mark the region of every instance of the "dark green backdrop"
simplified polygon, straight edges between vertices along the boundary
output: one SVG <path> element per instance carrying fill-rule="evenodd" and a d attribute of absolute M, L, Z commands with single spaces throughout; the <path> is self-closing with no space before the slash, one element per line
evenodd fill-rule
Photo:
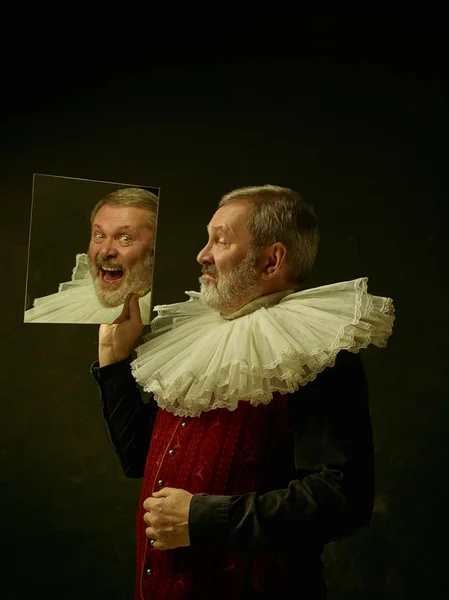
<path fill-rule="evenodd" d="M 99 71 L 92 78 L 67 70 L 63 81 L 45 77 L 35 98 L 15 96 L 4 111 L 1 193 L 3 253 L 1 408 L 2 541 L 3 599 L 131 599 L 134 582 L 134 518 L 140 482 L 124 478 L 104 433 L 97 390 L 88 370 L 96 355 L 97 326 L 22 324 L 32 172 L 111 181 L 144 182 L 161 187 L 154 295 L 155 304 L 184 300 L 183 290 L 198 289 L 196 255 L 205 241 L 206 225 L 221 195 L 238 186 L 271 183 L 297 188 L 318 210 L 323 240 L 311 286 L 368 275 L 371 293 L 393 297 L 397 312 L 396 329 L 387 350 L 371 349 L 363 353 L 371 391 L 371 408 L 376 447 L 376 505 L 372 525 L 346 541 L 330 545 L 324 553 L 330 600 L 447 598 L 448 473 L 447 425 L 449 418 L 447 352 L 447 198 L 443 187 L 446 164 L 447 114 L 438 68 L 404 63 L 391 68 L 383 61 L 355 59 L 350 65 L 333 57 L 323 60 L 278 60 L 269 62 L 207 61 L 139 68 L 131 61 L 127 67 Z M 61 203 L 60 213 L 73 209 Z"/>

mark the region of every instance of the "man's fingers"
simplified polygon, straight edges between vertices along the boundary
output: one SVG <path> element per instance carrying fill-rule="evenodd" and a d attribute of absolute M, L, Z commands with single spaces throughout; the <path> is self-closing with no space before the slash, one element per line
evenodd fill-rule
<path fill-rule="evenodd" d="M 121 313 L 113 323 L 118 324 L 122 323 L 126 321 L 132 321 L 136 325 L 143 327 L 143 323 L 141 317 L 139 301 L 139 295 L 130 293 L 127 296 L 123 305 L 123 308 Z"/>
<path fill-rule="evenodd" d="M 154 510 L 156 505 L 158 502 L 158 500 L 154 498 L 150 497 L 144 501 L 143 506 L 145 510 L 151 512 L 152 508 Z"/>
<path fill-rule="evenodd" d="M 165 550 L 169 549 L 166 545 L 159 541 L 152 538 L 151 534 L 150 534 L 147 529 L 146 534 L 148 538 L 148 542 L 151 547 L 156 550 Z"/>
<path fill-rule="evenodd" d="M 156 531 L 150 526 L 145 529 L 145 533 L 148 539 L 148 541 L 151 547 L 157 550 L 162 550 L 167 549 L 166 543 L 162 542 L 161 541 L 157 539 L 158 533 L 157 535 Z"/>
<path fill-rule="evenodd" d="M 178 490 L 177 488 L 165 487 L 152 493 L 152 497 L 157 498 L 167 497 L 173 494 L 173 492 L 177 492 Z"/>
<path fill-rule="evenodd" d="M 128 294 L 123 305 L 123 306 L 122 310 L 120 314 L 113 322 L 113 324 L 118 324 L 122 323 L 122 322 L 130 319 L 130 301 L 132 297 L 132 293 Z"/>
<path fill-rule="evenodd" d="M 144 501 L 143 506 L 146 510 L 150 510 L 159 504 L 160 504 L 160 499 L 167 497 L 173 492 L 177 489 L 173 488 L 166 487 L 161 489 L 154 492 L 151 497 L 149 497 Z"/>
<path fill-rule="evenodd" d="M 137 294 L 133 294 L 130 298 L 129 295 L 127 299 L 129 310 L 129 315 L 132 321 L 134 321 L 136 324 L 143 325 L 141 317 L 139 301 L 139 297 Z"/>
<path fill-rule="evenodd" d="M 126 296 L 124 304 L 124 310 L 128 315 L 129 317 L 130 311 L 130 303 L 133 297 L 133 295 L 134 294 L 130 293 Z"/>
<path fill-rule="evenodd" d="M 156 536 L 154 529 L 150 526 L 145 529 L 146 536 L 150 539 L 156 540 L 154 539 L 156 539 L 155 535 Z"/>

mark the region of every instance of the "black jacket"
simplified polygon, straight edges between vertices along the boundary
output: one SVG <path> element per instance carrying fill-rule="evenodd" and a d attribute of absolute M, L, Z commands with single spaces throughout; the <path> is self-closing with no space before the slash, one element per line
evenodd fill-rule
<path fill-rule="evenodd" d="M 192 500 L 189 518 L 189 533 L 192 547 L 223 547 L 246 553 L 295 551 L 301 538 L 319 545 L 346 537 L 371 520 L 374 496 L 374 456 L 371 423 L 369 413 L 367 383 L 360 355 L 343 351 L 338 354 L 335 366 L 324 370 L 315 380 L 290 395 L 294 417 L 294 461 L 296 476 L 285 489 L 272 490 L 265 493 L 251 493 L 240 496 L 213 496 L 195 493 Z M 151 397 L 148 403 L 143 402 L 140 391 L 131 373 L 130 358 L 111 365 L 99 368 L 97 362 L 92 365 L 92 373 L 99 385 L 106 428 L 127 477 L 142 477 L 158 405 Z"/>

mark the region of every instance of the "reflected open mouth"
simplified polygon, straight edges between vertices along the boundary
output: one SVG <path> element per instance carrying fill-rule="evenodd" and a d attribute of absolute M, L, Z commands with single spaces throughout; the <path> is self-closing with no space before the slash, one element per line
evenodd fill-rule
<path fill-rule="evenodd" d="M 100 270 L 101 276 L 103 282 L 109 285 L 120 282 L 123 277 L 123 270 L 116 270 L 102 267 Z"/>

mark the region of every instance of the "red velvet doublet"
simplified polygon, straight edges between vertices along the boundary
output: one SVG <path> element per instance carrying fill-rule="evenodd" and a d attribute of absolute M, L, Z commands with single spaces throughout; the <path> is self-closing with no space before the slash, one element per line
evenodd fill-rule
<path fill-rule="evenodd" d="M 293 468 L 293 433 L 288 404 L 288 397 L 275 393 L 270 404 L 253 407 L 248 401 L 240 402 L 236 410 L 219 409 L 206 412 L 195 418 L 177 417 L 163 409 L 158 411 L 147 459 L 137 515 L 137 570 L 135 600 L 221 600 L 264 599 L 281 597 L 284 586 L 282 559 L 279 555 L 261 554 L 252 556 L 239 554 L 229 550 L 184 548 L 159 552 L 152 548 L 145 533 L 143 502 L 156 490 L 166 487 L 185 489 L 191 493 L 204 493 L 214 495 L 239 495 L 255 491 L 260 492 L 287 487 Z"/>

